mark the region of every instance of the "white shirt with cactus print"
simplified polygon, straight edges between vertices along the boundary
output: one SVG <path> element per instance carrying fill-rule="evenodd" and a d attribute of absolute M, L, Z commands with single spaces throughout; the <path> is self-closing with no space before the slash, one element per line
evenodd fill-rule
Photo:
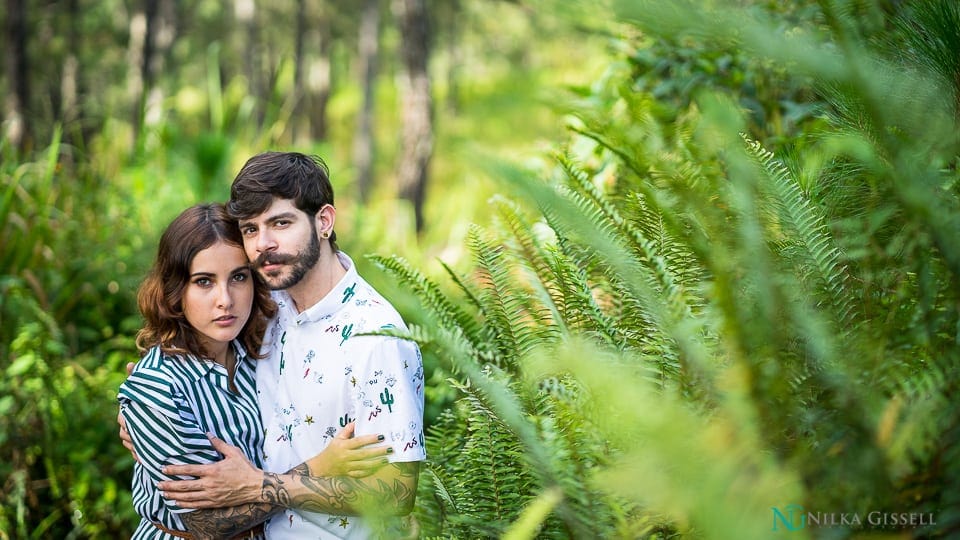
<path fill-rule="evenodd" d="M 384 444 L 392 446 L 391 462 L 425 461 L 423 432 L 424 376 L 420 352 L 415 343 L 390 337 L 357 335 L 387 328 L 406 328 L 397 311 L 358 274 L 351 259 L 341 252 L 337 255 L 347 272 L 329 294 L 310 308 L 298 314 L 290 297 L 282 291 L 272 293 L 279 307 L 278 316 L 268 328 L 264 346 L 267 357 L 257 363 L 257 387 L 264 428 L 264 469 L 271 472 L 284 472 L 319 453 L 348 422 L 356 420 L 355 435 L 384 434 Z M 370 534 L 360 518 L 300 511 L 287 511 L 275 516 L 268 522 L 266 531 L 268 539 L 293 538 L 366 538 Z"/>

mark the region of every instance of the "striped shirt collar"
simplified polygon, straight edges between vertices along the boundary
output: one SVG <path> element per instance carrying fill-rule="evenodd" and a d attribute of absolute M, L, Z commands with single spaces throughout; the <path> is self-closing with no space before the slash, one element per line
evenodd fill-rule
<path fill-rule="evenodd" d="M 203 378 L 218 365 L 215 361 L 208 359 L 204 359 L 190 355 L 186 357 L 178 355 L 169 356 L 180 360 L 181 365 L 191 381 L 195 382 Z M 247 354 L 246 350 L 238 339 L 235 339 L 230 342 L 235 348 L 238 367 L 241 362 L 246 362 L 251 360 Z"/>

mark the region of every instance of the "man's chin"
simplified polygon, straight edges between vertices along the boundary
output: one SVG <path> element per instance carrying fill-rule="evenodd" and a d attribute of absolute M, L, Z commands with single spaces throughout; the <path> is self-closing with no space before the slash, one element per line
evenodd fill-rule
<path fill-rule="evenodd" d="M 269 289 L 274 290 L 281 290 L 285 288 L 285 283 L 287 280 L 280 269 L 267 271 L 260 269 L 258 271 L 261 277 Z"/>

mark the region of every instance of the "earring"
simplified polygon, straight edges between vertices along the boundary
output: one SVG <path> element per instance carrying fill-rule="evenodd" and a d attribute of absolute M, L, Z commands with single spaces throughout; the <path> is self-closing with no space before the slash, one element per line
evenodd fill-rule
<path fill-rule="evenodd" d="M 324 231 L 321 236 L 324 239 L 328 239 L 330 235 L 329 232 L 325 231 Z"/>

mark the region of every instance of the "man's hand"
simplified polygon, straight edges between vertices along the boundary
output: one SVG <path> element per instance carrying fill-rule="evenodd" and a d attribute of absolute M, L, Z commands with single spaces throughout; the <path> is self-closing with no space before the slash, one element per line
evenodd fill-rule
<path fill-rule="evenodd" d="M 384 440 L 382 435 L 367 435 L 354 437 L 355 422 L 350 422 L 340 431 L 322 452 L 305 462 L 308 468 L 310 476 L 317 477 L 347 476 L 355 478 L 362 478 L 368 476 L 387 463 L 386 457 L 393 449 L 389 447 L 366 447 Z"/>
<path fill-rule="evenodd" d="M 140 461 L 135 451 L 131 437 L 126 427 L 126 422 L 121 413 L 118 413 L 117 420 L 119 427 L 119 436 L 124 447 L 130 452 L 134 459 L 138 462 Z"/>
<path fill-rule="evenodd" d="M 131 437 L 128 431 L 127 432 L 126 421 L 118 411 L 117 421 L 119 425 L 119 436 L 123 445 L 131 454 L 138 463 L 140 460 L 135 451 Z M 131 362 L 126 364 L 126 369 L 128 378 L 132 373 L 135 363 Z"/>
<path fill-rule="evenodd" d="M 209 433 L 208 437 L 216 450 L 224 456 L 224 460 L 204 465 L 171 465 L 163 468 L 163 473 L 174 476 L 194 476 L 196 480 L 162 481 L 157 485 L 165 498 L 176 501 L 181 508 L 215 508 L 235 506 L 247 503 L 258 502 L 263 482 L 263 471 L 255 467 L 238 447 L 231 445 Z"/>

